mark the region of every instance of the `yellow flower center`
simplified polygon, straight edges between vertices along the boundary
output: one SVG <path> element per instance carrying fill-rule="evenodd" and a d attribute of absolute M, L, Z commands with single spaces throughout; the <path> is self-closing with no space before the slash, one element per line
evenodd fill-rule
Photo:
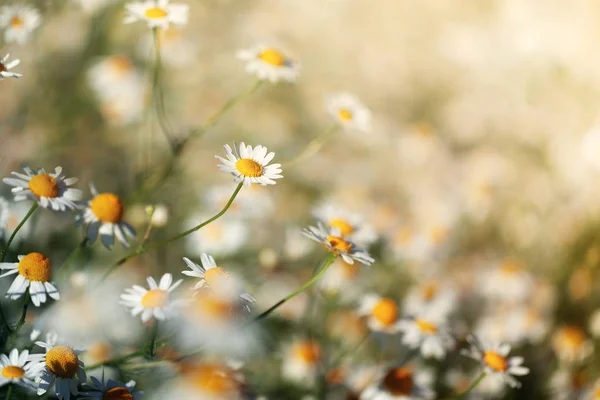
<path fill-rule="evenodd" d="M 151 19 L 157 19 L 166 17 L 168 15 L 168 11 L 164 9 L 157 7 L 152 7 L 154 8 L 150 8 L 145 11 L 145 16 Z"/>
<path fill-rule="evenodd" d="M 521 269 L 519 265 L 513 262 L 509 261 L 506 262 L 505 262 L 501 265 L 500 269 L 504 274 L 509 275 L 513 275 L 519 272 Z"/>
<path fill-rule="evenodd" d="M 433 324 L 424 320 L 420 319 L 416 319 L 415 322 L 419 328 L 423 333 L 429 334 L 433 334 L 437 333 L 438 328 Z"/>
<path fill-rule="evenodd" d="M 493 370 L 503 372 L 508 368 L 508 362 L 504 357 L 497 353 L 493 351 L 485 351 L 483 358 L 484 362 Z"/>
<path fill-rule="evenodd" d="M 233 312 L 233 305 L 221 297 L 217 296 L 211 289 L 206 289 L 198 292 L 197 296 L 196 296 L 192 310 L 202 319 L 226 320 L 229 319 Z"/>
<path fill-rule="evenodd" d="M 393 324 L 397 319 L 398 311 L 396 303 L 392 300 L 387 298 L 383 298 L 376 304 L 372 310 L 372 316 L 380 323 L 385 326 L 389 326 Z"/>
<path fill-rule="evenodd" d="M 439 289 L 439 285 L 437 283 L 433 282 L 433 283 L 426 284 L 422 289 L 422 293 L 423 297 L 426 301 L 431 301 L 436 295 Z"/>
<path fill-rule="evenodd" d="M 62 378 L 70 378 L 74 377 L 78 370 L 79 366 L 79 358 L 74 350 L 65 346 L 55 346 L 46 353 L 46 359 L 45 363 L 48 369 L 56 376 Z"/>
<path fill-rule="evenodd" d="M 203 393 L 214 395 L 225 395 L 233 392 L 237 390 L 238 384 L 232 372 L 227 367 L 216 364 L 205 364 L 192 368 L 186 375 L 197 388 L 201 389 Z"/>
<path fill-rule="evenodd" d="M 321 349 L 318 343 L 311 341 L 297 345 L 294 351 L 294 356 L 300 360 L 307 364 L 315 364 L 320 359 L 321 355 Z"/>
<path fill-rule="evenodd" d="M 327 240 L 330 246 L 334 249 L 341 252 L 345 252 L 349 253 L 353 245 L 349 242 L 340 237 L 329 235 L 328 237 L 327 235 Z"/>
<path fill-rule="evenodd" d="M 31 281 L 48 282 L 51 278 L 52 274 L 52 265 L 49 259 L 41 253 L 34 252 L 28 254 L 21 259 L 18 264 L 18 273 L 28 280 Z"/>
<path fill-rule="evenodd" d="M 596 389 L 594 392 L 594 399 L 596 400 L 600 400 L 600 389 Z"/>
<path fill-rule="evenodd" d="M 277 50 L 271 49 L 266 49 L 258 55 L 258 58 L 267 63 L 274 66 L 280 67 L 285 65 L 285 58 L 282 53 L 278 52 Z"/>
<path fill-rule="evenodd" d="M 584 343 L 586 339 L 586 335 L 580 328 L 573 326 L 568 326 L 563 328 L 562 333 L 564 340 L 565 345 L 573 349 L 580 347 Z"/>
<path fill-rule="evenodd" d="M 211 286 L 217 285 L 225 279 L 229 278 L 229 274 L 222 268 L 217 266 L 209 269 L 205 271 L 204 277 L 205 281 Z"/>
<path fill-rule="evenodd" d="M 236 162 L 235 166 L 238 171 L 244 176 L 249 177 L 258 177 L 262 176 L 263 172 L 263 167 L 257 162 L 251 159 L 245 158 L 241 158 Z"/>
<path fill-rule="evenodd" d="M 389 371 L 385 376 L 382 382 L 385 389 L 391 394 L 395 396 L 408 395 L 412 394 L 413 388 L 413 375 L 411 371 L 405 368 L 394 368 Z"/>
<path fill-rule="evenodd" d="M 133 400 L 134 398 L 127 388 L 123 387 L 116 387 L 109 389 L 105 390 L 102 395 L 102 400 Z"/>
<path fill-rule="evenodd" d="M 339 119 L 346 122 L 352 120 L 353 116 L 351 112 L 349 110 L 345 109 L 341 109 L 338 111 L 338 115 Z"/>
<path fill-rule="evenodd" d="M 103 362 L 108 360 L 112 358 L 113 351 L 112 350 L 112 346 L 107 342 L 96 342 L 89 346 L 87 350 L 87 354 L 96 362 Z"/>
<path fill-rule="evenodd" d="M 24 24 L 24 23 L 23 19 L 18 16 L 15 16 L 11 19 L 10 24 L 12 26 L 18 28 L 22 27 Z"/>
<path fill-rule="evenodd" d="M 115 68 L 118 73 L 122 74 L 132 70 L 134 68 L 130 59 L 124 56 L 120 55 L 115 55 L 110 58 L 110 62 L 114 68 Z"/>
<path fill-rule="evenodd" d="M 169 300 L 168 292 L 164 290 L 160 289 L 152 289 L 147 292 L 143 296 L 141 300 L 141 305 L 146 308 L 159 308 L 163 307 L 167 305 Z"/>
<path fill-rule="evenodd" d="M 9 365 L 9 366 L 4 367 L 1 372 L 2 376 L 9 379 L 18 379 L 24 376 L 25 372 L 23 368 L 16 366 Z"/>
<path fill-rule="evenodd" d="M 59 194 L 59 188 L 55 178 L 54 178 L 48 174 L 38 174 L 31 178 L 29 182 L 29 188 L 34 195 L 38 197 L 56 198 Z"/>
<path fill-rule="evenodd" d="M 353 226 L 344 220 L 343 219 L 335 218 L 330 221 L 329 224 L 332 227 L 339 229 L 342 236 L 346 236 L 351 234 L 355 231 L 354 230 Z"/>
<path fill-rule="evenodd" d="M 115 223 L 121 221 L 124 211 L 123 205 L 119 197 L 110 193 L 102 193 L 93 198 L 91 205 L 91 209 L 95 216 L 101 221 L 107 223 Z"/>

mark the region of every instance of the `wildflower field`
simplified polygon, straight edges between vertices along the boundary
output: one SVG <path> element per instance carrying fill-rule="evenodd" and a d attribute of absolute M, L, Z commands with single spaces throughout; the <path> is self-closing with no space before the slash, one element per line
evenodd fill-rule
<path fill-rule="evenodd" d="M 600 400 L 600 201 L 600 55 L 595 51 L 600 32 L 600 2 L 589 0 L 454 0 L 0 0 L 0 400 L 36 399 L 169 400 L 493 400 Z"/>

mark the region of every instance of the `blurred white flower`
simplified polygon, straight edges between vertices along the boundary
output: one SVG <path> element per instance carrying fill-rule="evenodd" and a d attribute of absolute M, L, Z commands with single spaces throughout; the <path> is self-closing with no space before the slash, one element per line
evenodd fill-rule
<path fill-rule="evenodd" d="M 0 28 L 5 28 L 4 39 L 7 43 L 15 42 L 20 45 L 22 45 L 26 43 L 32 31 L 36 29 L 41 24 L 41 18 L 37 9 L 33 7 L 24 5 L 13 5 L 9 6 L 3 6 L 0 10 Z"/>
<path fill-rule="evenodd" d="M 4 238 L 5 243 L 10 237 L 16 228 L 28 212 L 30 208 L 28 204 L 21 202 L 15 202 L 9 201 L 2 197 L 0 197 L 0 237 Z M 15 236 L 11 245 L 13 247 L 17 247 L 21 241 L 28 239 L 31 233 L 32 222 L 29 218 L 19 230 L 19 234 Z"/>
<path fill-rule="evenodd" d="M 134 317 L 141 314 L 142 321 L 146 322 L 153 318 L 163 321 L 172 315 L 173 309 L 177 306 L 178 302 L 172 299 L 170 293 L 174 290 L 181 284 L 183 280 L 179 280 L 174 283 L 172 275 L 167 273 L 162 276 L 158 284 L 151 276 L 147 278 L 149 290 L 135 284 L 132 288 L 126 289 L 124 294 L 120 296 L 122 305 L 131 309 L 131 313 Z"/>
<path fill-rule="evenodd" d="M 172 4 L 167 0 L 150 0 L 139 2 L 132 2 L 125 4 L 126 14 L 124 21 L 127 24 L 145 20 L 149 28 L 158 28 L 165 29 L 169 28 L 170 24 L 182 26 L 187 24 L 188 18 L 189 5 L 185 4 Z"/>
<path fill-rule="evenodd" d="M 321 244 L 329 251 L 340 256 L 344 261 L 350 264 L 354 264 L 354 260 L 366 265 L 370 265 L 375 261 L 366 251 L 359 248 L 352 242 L 343 238 L 339 228 L 335 227 L 325 227 L 320 221 L 316 227 L 312 226 L 308 228 L 303 229 L 303 234 L 307 237 Z"/>
<path fill-rule="evenodd" d="M 318 369 L 321 362 L 322 354 L 321 344 L 313 340 L 296 339 L 290 345 L 289 343 L 284 351 L 282 363 L 282 373 L 285 378 L 291 381 L 308 386 L 314 384 L 318 374 Z"/>
<path fill-rule="evenodd" d="M 396 302 L 389 298 L 385 298 L 375 294 L 368 294 L 363 297 L 360 303 L 358 310 L 359 315 L 367 316 L 367 323 L 370 329 L 377 332 L 382 332 L 390 334 L 397 333 L 400 329 L 399 311 Z"/>
<path fill-rule="evenodd" d="M 262 80 L 268 80 L 274 83 L 284 80 L 284 81 L 293 82 L 296 80 L 299 70 L 299 65 L 281 51 L 275 48 L 262 45 L 258 45 L 249 49 L 237 51 L 237 57 L 246 62 L 246 71 L 251 74 Z"/>
<path fill-rule="evenodd" d="M 437 280 L 427 280 L 410 288 L 403 301 L 403 305 L 404 313 L 408 315 L 414 315 L 422 312 L 428 309 L 434 309 L 442 315 L 448 316 L 456 309 L 457 303 L 457 293 L 447 281 Z"/>
<path fill-rule="evenodd" d="M 18 299 L 25 294 L 28 288 L 30 297 L 33 304 L 37 307 L 46 302 L 47 295 L 55 300 L 59 300 L 60 296 L 58 290 L 55 285 L 51 280 L 53 275 L 53 270 L 51 261 L 44 254 L 33 252 L 26 255 L 19 255 L 17 263 L 0 263 L 0 269 L 9 271 L 2 274 L 0 278 L 10 275 L 18 274 L 6 293 L 6 297 L 12 300 Z"/>
<path fill-rule="evenodd" d="M 370 110 L 363 105 L 355 96 L 347 93 L 340 93 L 338 94 L 332 95 L 327 98 L 327 107 L 328 111 L 335 121 L 347 130 L 354 130 L 366 133 L 372 129 L 371 124 L 371 118 L 372 118 Z"/>
<path fill-rule="evenodd" d="M 524 269 L 519 263 L 513 260 L 506 259 L 493 268 L 482 273 L 478 287 L 482 295 L 491 300 L 499 300 L 516 303 L 524 302 L 530 295 L 534 286 L 534 282 L 532 274 Z"/>
<path fill-rule="evenodd" d="M 377 235 L 373 227 L 370 226 L 363 216 L 357 213 L 352 212 L 332 201 L 328 201 L 314 208 L 312 213 L 318 219 L 324 223 L 328 227 L 338 228 L 342 236 L 347 239 L 356 243 L 361 246 L 368 246 L 377 240 Z"/>
<path fill-rule="evenodd" d="M 374 383 L 368 386 L 360 395 L 359 400 L 385 400 L 430 399 L 435 398 L 435 392 L 431 391 L 432 379 L 431 371 L 427 370 L 419 371 L 415 372 L 412 368 L 402 367 L 392 367 L 383 371 Z"/>
<path fill-rule="evenodd" d="M 246 398 L 243 392 L 243 376 L 231 366 L 225 362 L 219 361 L 206 361 L 188 366 L 185 370 L 172 384 L 167 386 L 164 391 L 159 393 L 157 397 L 151 397 L 157 399 L 171 398 L 179 400 L 241 400 Z"/>
<path fill-rule="evenodd" d="M 559 360 L 569 363 L 577 363 L 581 362 L 593 353 L 594 349 L 594 345 L 593 343 L 582 329 L 576 326 L 570 325 L 565 325 L 558 328 L 553 334 L 551 344 L 556 355 Z"/>
<path fill-rule="evenodd" d="M 421 353 L 425 358 L 432 357 L 441 360 L 445 357 L 447 351 L 453 349 L 455 344 L 455 340 L 450 333 L 448 328 L 445 314 L 435 309 L 428 309 L 412 317 L 403 319 L 399 323 L 398 328 L 403 334 L 402 343 L 414 349 L 420 348 Z"/>
<path fill-rule="evenodd" d="M 204 252 L 220 256 L 235 254 L 238 251 L 246 244 L 249 237 L 249 228 L 246 222 L 225 215 L 225 216 L 186 236 L 186 249 L 189 254 L 200 257 Z M 186 227 L 192 228 L 211 217 L 203 214 L 194 214 L 186 222 Z"/>

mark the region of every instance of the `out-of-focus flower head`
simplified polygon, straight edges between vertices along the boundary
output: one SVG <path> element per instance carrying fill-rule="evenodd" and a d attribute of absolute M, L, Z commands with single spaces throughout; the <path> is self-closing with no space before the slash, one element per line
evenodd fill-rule
<path fill-rule="evenodd" d="M 400 323 L 398 305 L 393 299 L 384 297 L 374 294 L 368 294 L 364 296 L 358 309 L 358 314 L 366 317 L 368 326 L 372 331 L 392 334 L 397 333 L 400 329 L 401 324 Z"/>
<path fill-rule="evenodd" d="M 454 348 L 455 341 L 450 332 L 447 323 L 445 313 L 435 309 L 427 309 L 412 317 L 403 319 L 399 322 L 398 329 L 403 332 L 402 343 L 414 349 L 420 349 L 421 354 L 425 357 L 432 357 L 439 360 L 443 359 L 448 351 Z"/>
<path fill-rule="evenodd" d="M 189 254 L 200 257 L 205 252 L 220 256 L 235 254 L 238 251 L 247 243 L 249 236 L 249 228 L 247 222 L 243 221 L 238 218 L 225 216 L 186 236 L 186 249 Z M 210 216 L 202 214 L 193 214 L 186 222 L 186 228 L 191 228 L 196 226 L 203 221 L 207 220 Z"/>
<path fill-rule="evenodd" d="M 146 322 L 153 318 L 160 320 L 164 320 L 170 317 L 179 303 L 173 299 L 171 293 L 181 284 L 183 280 L 179 280 L 174 283 L 172 275 L 167 273 L 163 275 L 158 283 L 151 277 L 147 278 L 149 290 L 135 284 L 132 288 L 126 289 L 124 294 L 120 296 L 122 305 L 131 309 L 131 313 L 134 317 L 141 314 L 142 321 Z"/>
<path fill-rule="evenodd" d="M 282 364 L 282 375 L 286 378 L 297 383 L 309 386 L 315 383 L 316 378 L 318 374 L 318 368 L 322 358 L 322 352 L 321 345 L 317 342 L 313 340 L 297 339 L 285 348 Z"/>
<path fill-rule="evenodd" d="M 360 131 L 364 133 L 368 132 L 372 129 L 371 124 L 371 120 L 372 116 L 370 110 L 365 106 L 354 96 L 348 93 L 341 93 L 332 95 L 327 98 L 327 107 L 328 111 L 335 121 L 345 129 Z"/>
<path fill-rule="evenodd" d="M 141 2 L 130 2 L 125 5 L 126 15 L 124 23 L 128 24 L 140 21 L 145 21 L 149 28 L 156 28 L 167 29 L 171 24 L 181 26 L 187 24 L 188 20 L 189 5 L 185 4 L 170 3 L 169 0 L 149 0 Z"/>
<path fill-rule="evenodd" d="M 16 228 L 26 215 L 30 208 L 26 203 L 9 201 L 2 197 L 0 197 L 0 236 L 4 238 L 6 243 Z M 18 235 L 14 237 L 11 246 L 17 247 L 20 242 L 28 238 L 31 233 L 32 224 L 31 220 L 27 220 L 24 225 L 20 228 Z"/>
<path fill-rule="evenodd" d="M 371 265 L 375 260 L 364 250 L 358 248 L 356 244 L 344 238 L 339 228 L 335 227 L 326 227 L 320 221 L 316 227 L 312 226 L 303 230 L 304 235 L 313 240 L 321 244 L 329 251 L 341 257 L 346 263 L 353 264 L 355 260 L 366 265 Z"/>
<path fill-rule="evenodd" d="M 332 201 L 328 201 L 318 206 L 313 209 L 313 215 L 328 227 L 338 228 L 342 236 L 362 246 L 367 246 L 373 243 L 377 238 L 375 230 L 366 222 L 364 217 L 357 213 L 352 212 Z"/>
<path fill-rule="evenodd" d="M 581 362 L 593 353 L 594 348 L 593 343 L 582 329 L 573 325 L 565 325 L 558 328 L 552 335 L 552 347 L 558 359 L 567 363 L 577 363 Z"/>
<path fill-rule="evenodd" d="M 4 28 L 4 40 L 8 43 L 15 42 L 20 45 L 24 44 L 28 41 L 30 34 L 41 24 L 41 17 L 37 9 L 33 7 L 25 5 L 11 5 L 9 6 L 3 6 L 0 10 L 0 28 Z"/>
<path fill-rule="evenodd" d="M 246 71 L 250 74 L 255 75 L 258 79 L 271 81 L 272 83 L 276 83 L 282 81 L 294 82 L 299 72 L 299 64 L 290 58 L 280 50 L 273 47 L 262 45 L 258 45 L 251 48 L 244 50 L 237 51 L 237 57 L 246 62 Z"/>
<path fill-rule="evenodd" d="M 431 371 L 425 369 L 420 371 L 415 371 L 414 367 L 402 367 L 390 367 L 381 372 L 375 382 L 367 387 L 360 395 L 360 400 L 390 400 L 413 399 L 431 399 L 435 397 L 435 392 L 431 389 L 432 383 L 432 378 Z"/>

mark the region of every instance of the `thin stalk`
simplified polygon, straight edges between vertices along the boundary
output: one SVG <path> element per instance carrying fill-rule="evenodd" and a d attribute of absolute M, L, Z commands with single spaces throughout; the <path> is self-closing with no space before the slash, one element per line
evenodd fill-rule
<path fill-rule="evenodd" d="M 282 165 L 285 167 L 289 167 L 294 165 L 316 154 L 331 137 L 338 131 L 339 127 L 338 125 L 334 125 L 320 135 L 315 138 L 294 158 L 290 161 Z"/>
<path fill-rule="evenodd" d="M 85 370 L 91 370 L 103 366 L 117 366 L 133 358 L 144 356 L 148 352 L 144 348 L 143 350 L 139 350 L 111 360 L 107 360 L 103 362 L 98 363 L 87 366 L 85 366 Z M 155 350 L 167 343 L 168 339 L 169 338 L 165 338 L 154 342 Z"/>
<path fill-rule="evenodd" d="M 149 342 L 147 351 L 147 355 L 149 358 L 153 358 L 156 354 L 156 340 L 158 332 L 159 326 L 159 321 L 156 319 L 154 319 L 152 328 L 151 329 Z"/>
<path fill-rule="evenodd" d="M 5 400 L 9 400 L 11 397 L 13 389 L 13 385 L 14 384 L 10 383 L 8 389 L 7 394 L 6 392 Z"/>
<path fill-rule="evenodd" d="M 17 234 L 22 227 L 31 216 L 37 208 L 39 203 L 35 202 L 34 202 L 27 214 L 25 216 L 18 225 L 11 235 L 9 239 L 1 253 L 0 258 L 0 262 L 3 262 L 10 246 Z"/>
<path fill-rule="evenodd" d="M 452 399 L 457 400 L 464 398 L 467 394 L 473 390 L 484 378 L 486 376 L 485 372 L 482 372 L 476 380 L 472 382 L 470 386 L 464 391 L 460 393 L 455 395 Z"/>
<path fill-rule="evenodd" d="M 286 302 L 307 289 L 315 283 L 327 270 L 336 258 L 338 254 L 332 253 L 326 260 L 323 266 L 317 274 L 316 274 L 308 281 L 298 289 L 290 294 L 256 317 L 252 321 L 252 323 L 256 322 L 267 317 L 271 313 Z"/>
<path fill-rule="evenodd" d="M 200 229 L 216 220 L 226 213 L 243 186 L 243 183 L 239 183 L 232 195 L 222 210 L 211 218 L 192 228 L 179 234 L 165 240 L 144 247 L 140 247 L 133 252 L 123 257 L 110 267 L 101 278 L 101 282 L 105 280 L 114 270 L 132 258 L 145 253 L 152 249 L 158 248 L 182 238 Z"/>
<path fill-rule="evenodd" d="M 72 262 L 83 248 L 85 248 L 88 243 L 88 238 L 86 237 L 72 250 L 63 263 L 58 272 L 62 275 L 60 276 L 65 276 L 69 270 L 70 265 Z"/>

